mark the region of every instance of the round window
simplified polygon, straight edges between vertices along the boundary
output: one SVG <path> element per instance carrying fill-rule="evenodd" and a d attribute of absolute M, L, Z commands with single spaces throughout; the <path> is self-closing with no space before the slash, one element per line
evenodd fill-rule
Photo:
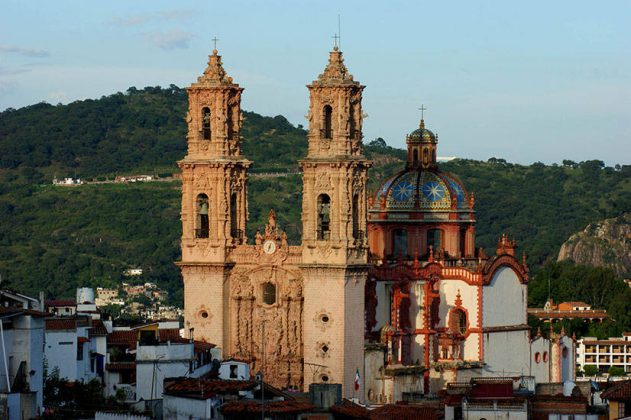
<path fill-rule="evenodd" d="M 541 355 L 539 352 L 536 352 L 535 355 L 535 361 L 536 363 L 540 363 Z"/>
<path fill-rule="evenodd" d="M 548 361 L 548 352 L 546 351 L 544 351 L 543 356 L 543 361 L 544 363 Z"/>
<path fill-rule="evenodd" d="M 324 382 L 328 382 L 329 380 L 329 379 L 328 375 L 322 375 L 321 377 L 321 381 Z"/>
<path fill-rule="evenodd" d="M 328 323 L 329 321 L 329 316 L 325 314 L 322 314 L 320 320 L 324 323 Z"/>
<path fill-rule="evenodd" d="M 207 311 L 201 311 L 200 314 L 201 317 L 205 319 L 206 319 L 210 316 L 209 315 Z"/>

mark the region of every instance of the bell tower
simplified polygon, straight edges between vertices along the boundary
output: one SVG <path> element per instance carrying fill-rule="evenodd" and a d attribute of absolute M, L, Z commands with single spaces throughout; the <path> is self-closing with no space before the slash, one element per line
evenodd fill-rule
<path fill-rule="evenodd" d="M 227 300 L 224 280 L 228 274 L 230 252 L 237 246 L 246 242 L 245 229 L 247 210 L 246 179 L 250 162 L 242 157 L 240 152 L 242 118 L 240 104 L 243 89 L 226 74 L 222 64 L 221 57 L 215 48 L 209 58 L 208 65 L 204 72 L 187 90 L 189 101 L 187 117 L 188 132 L 187 136 L 188 150 L 184 159 L 178 162 L 182 175 L 182 203 L 181 210 L 182 232 L 182 260 L 177 264 L 181 267 L 184 284 L 185 304 L 185 329 L 190 330 L 196 339 L 205 340 L 223 348 L 227 330 L 224 326 L 224 314 Z"/>
<path fill-rule="evenodd" d="M 364 290 L 367 273 L 368 251 L 366 229 L 366 180 L 369 163 L 363 155 L 362 144 L 362 112 L 361 103 L 363 86 L 349 73 L 343 61 L 342 53 L 337 46 L 331 52 L 325 70 L 308 87 L 310 94 L 308 148 L 308 155 L 301 163 L 303 172 L 302 245 L 302 269 L 304 277 L 304 364 L 320 365 L 320 369 L 305 368 L 305 390 L 313 382 L 327 382 L 342 383 L 344 396 L 352 396 L 356 369 L 363 377 L 364 339 L 363 316 L 356 316 L 364 313 Z"/>

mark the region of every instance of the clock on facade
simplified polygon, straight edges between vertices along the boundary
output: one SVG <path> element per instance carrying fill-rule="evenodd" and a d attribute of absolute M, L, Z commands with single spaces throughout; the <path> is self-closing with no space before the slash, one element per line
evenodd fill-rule
<path fill-rule="evenodd" d="M 276 249 L 276 245 L 275 241 L 271 240 L 266 240 L 263 245 L 263 249 L 265 253 L 270 254 L 274 253 Z"/>

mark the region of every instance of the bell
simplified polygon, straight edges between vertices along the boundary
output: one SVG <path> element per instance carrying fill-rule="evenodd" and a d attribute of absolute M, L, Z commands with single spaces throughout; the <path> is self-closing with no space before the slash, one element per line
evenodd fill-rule
<path fill-rule="evenodd" d="M 208 203 L 206 202 L 202 202 L 200 208 L 199 214 L 202 215 L 208 215 Z"/>

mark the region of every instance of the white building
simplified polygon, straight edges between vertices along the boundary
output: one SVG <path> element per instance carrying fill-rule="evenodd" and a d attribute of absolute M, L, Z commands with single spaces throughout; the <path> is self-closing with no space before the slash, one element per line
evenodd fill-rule
<path fill-rule="evenodd" d="M 584 370 L 586 365 L 591 365 L 596 366 L 601 373 L 606 373 L 612 366 L 621 368 L 627 373 L 631 372 L 631 332 L 626 332 L 620 337 L 609 338 L 605 340 L 599 340 L 594 337 L 584 337 L 578 341 L 576 356 L 576 365 Z"/>
<path fill-rule="evenodd" d="M 45 313 L 31 309 L 6 306 L 1 306 L 0 312 L 0 418 L 17 419 L 30 418 L 35 416 L 43 410 L 43 373 L 44 367 L 42 350 L 44 343 L 44 321 Z"/>
<path fill-rule="evenodd" d="M 531 342 L 531 346 L 530 375 L 534 376 L 537 383 L 562 383 L 568 381 L 574 381 L 576 377 L 576 368 L 574 363 L 576 352 L 576 343 L 573 337 L 566 336 L 563 330 L 560 334 L 553 334 L 551 339 L 546 338 L 538 334 Z"/>
<path fill-rule="evenodd" d="M 86 383 L 102 376 L 106 351 L 106 330 L 101 322 L 93 319 L 89 316 L 76 316 L 74 317 L 53 318 L 46 320 L 45 344 L 44 352 L 49 374 L 56 369 L 60 377 L 69 381 L 78 381 Z"/>

